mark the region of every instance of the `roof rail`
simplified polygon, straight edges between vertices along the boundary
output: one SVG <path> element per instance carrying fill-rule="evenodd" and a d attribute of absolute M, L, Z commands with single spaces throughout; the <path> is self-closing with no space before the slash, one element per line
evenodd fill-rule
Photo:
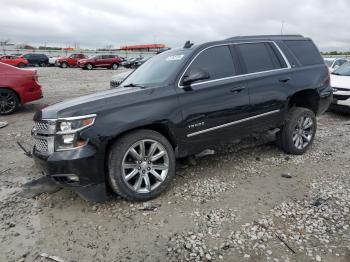
<path fill-rule="evenodd" d="M 241 36 L 236 36 L 225 39 L 227 40 L 231 40 L 243 38 L 252 38 L 256 39 L 263 38 L 300 38 L 298 37 L 302 38 L 303 36 L 304 35 L 296 34 L 294 35 L 257 35 Z"/>

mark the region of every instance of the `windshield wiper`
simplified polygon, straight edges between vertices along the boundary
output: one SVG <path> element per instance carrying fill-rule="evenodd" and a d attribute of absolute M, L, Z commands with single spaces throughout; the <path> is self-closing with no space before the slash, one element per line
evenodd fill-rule
<path fill-rule="evenodd" d="M 337 75 L 341 75 L 339 73 L 333 72 L 330 74 Z"/>
<path fill-rule="evenodd" d="M 131 84 L 123 85 L 123 87 L 133 87 L 146 88 L 146 86 L 139 84 L 129 83 Z"/>

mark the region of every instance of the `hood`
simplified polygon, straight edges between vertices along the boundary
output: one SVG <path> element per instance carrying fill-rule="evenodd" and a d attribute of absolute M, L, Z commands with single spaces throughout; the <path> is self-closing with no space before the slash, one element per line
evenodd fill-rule
<path fill-rule="evenodd" d="M 122 81 L 128 77 L 134 70 L 126 70 L 126 71 L 116 74 L 112 76 L 111 81 Z"/>
<path fill-rule="evenodd" d="M 84 115 L 91 114 L 97 114 L 126 105 L 133 103 L 137 103 L 138 101 L 142 101 L 149 95 L 153 93 L 153 89 L 151 88 L 142 89 L 137 87 L 132 87 L 128 88 L 124 88 L 112 89 L 83 96 L 63 101 L 52 105 L 42 109 L 37 112 L 34 117 L 35 120 L 46 119 L 53 119 L 65 117 L 71 117 Z"/>
<path fill-rule="evenodd" d="M 349 89 L 350 91 L 350 76 L 343 76 L 331 74 L 331 86 L 335 88 L 342 88 Z"/>

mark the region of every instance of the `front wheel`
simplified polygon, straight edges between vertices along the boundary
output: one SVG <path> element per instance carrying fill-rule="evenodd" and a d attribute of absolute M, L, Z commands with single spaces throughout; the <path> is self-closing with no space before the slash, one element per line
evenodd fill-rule
<path fill-rule="evenodd" d="M 277 133 L 277 141 L 280 147 L 287 153 L 299 155 L 303 154 L 309 147 L 313 142 L 315 135 L 317 127 L 317 123 L 315 115 L 312 111 L 306 108 L 298 107 L 294 107 L 289 110 L 287 118 L 284 125 L 279 133 Z"/>
<path fill-rule="evenodd" d="M 119 68 L 119 64 L 117 63 L 113 63 L 111 67 L 111 69 L 116 70 Z"/>
<path fill-rule="evenodd" d="M 61 63 L 60 67 L 63 68 L 67 68 L 68 66 L 69 65 L 65 62 Z"/>
<path fill-rule="evenodd" d="M 92 70 L 93 68 L 92 64 L 88 63 L 90 64 L 86 64 L 85 68 L 89 70 Z"/>
<path fill-rule="evenodd" d="M 46 63 L 44 62 L 42 62 L 38 65 L 41 67 L 46 67 Z"/>
<path fill-rule="evenodd" d="M 26 65 L 24 63 L 20 62 L 18 65 L 19 68 L 24 68 Z"/>
<path fill-rule="evenodd" d="M 19 102 L 17 95 L 17 94 L 10 90 L 6 89 L 0 89 L 0 115 L 7 115 L 12 113 L 18 108 Z"/>
<path fill-rule="evenodd" d="M 172 147 L 166 138 L 157 132 L 150 130 L 138 130 L 125 135 L 114 143 L 109 153 L 108 172 L 108 177 L 109 183 L 113 191 L 126 199 L 134 201 L 146 201 L 154 198 L 161 194 L 168 186 L 175 175 L 175 155 Z"/>

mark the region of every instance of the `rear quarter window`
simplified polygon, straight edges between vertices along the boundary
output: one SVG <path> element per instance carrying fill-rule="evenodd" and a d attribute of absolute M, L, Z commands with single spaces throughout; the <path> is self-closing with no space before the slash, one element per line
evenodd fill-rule
<path fill-rule="evenodd" d="M 300 63 L 305 66 L 309 65 L 324 64 L 324 61 L 321 56 L 319 52 L 314 44 L 311 40 L 286 40 L 284 41 L 283 41 L 287 47 L 291 50 Z"/>

